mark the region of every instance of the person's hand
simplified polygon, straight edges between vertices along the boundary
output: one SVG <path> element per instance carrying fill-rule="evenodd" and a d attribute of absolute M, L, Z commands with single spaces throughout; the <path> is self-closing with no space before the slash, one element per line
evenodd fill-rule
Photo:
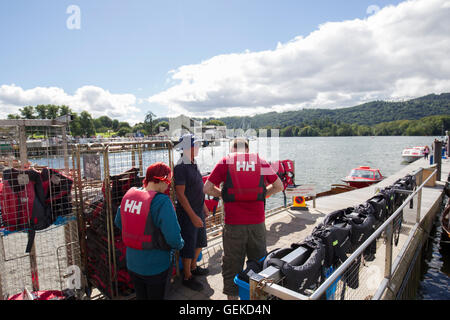
<path fill-rule="evenodd" d="M 206 218 L 210 215 L 210 211 L 207 209 L 204 210 L 205 218 Z"/>
<path fill-rule="evenodd" d="M 203 221 L 201 218 L 196 215 L 190 219 L 192 223 L 196 228 L 200 228 L 204 226 Z"/>

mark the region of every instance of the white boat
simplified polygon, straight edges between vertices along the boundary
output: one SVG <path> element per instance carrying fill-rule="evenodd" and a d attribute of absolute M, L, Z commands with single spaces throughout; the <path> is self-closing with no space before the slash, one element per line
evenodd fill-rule
<path fill-rule="evenodd" d="M 418 146 L 411 148 L 407 148 L 402 151 L 402 156 L 404 160 L 404 161 L 409 162 L 414 162 L 414 161 L 423 157 L 424 157 L 425 153 L 425 146 Z"/>

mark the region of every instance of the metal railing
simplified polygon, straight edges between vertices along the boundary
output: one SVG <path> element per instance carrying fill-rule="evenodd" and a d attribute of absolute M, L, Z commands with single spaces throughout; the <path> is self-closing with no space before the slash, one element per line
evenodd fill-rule
<path fill-rule="evenodd" d="M 284 300 L 305 300 L 332 299 L 341 292 L 341 299 L 345 299 L 345 295 L 353 295 L 357 299 L 370 299 L 377 300 L 382 298 L 402 260 L 417 231 L 420 230 L 421 212 L 422 189 L 437 172 L 436 169 L 424 182 L 422 178 L 423 168 L 421 168 L 412 174 L 416 176 L 416 187 L 413 191 L 403 190 L 395 190 L 399 192 L 405 192 L 410 194 L 404 201 L 369 237 L 366 241 L 362 244 L 330 275 L 314 290 L 307 291 L 307 295 L 289 289 L 279 284 L 283 279 L 278 268 L 271 266 L 261 272 L 250 277 L 250 299 L 257 299 L 278 298 Z M 358 278 L 363 266 L 367 266 L 365 259 L 365 253 L 383 233 L 386 246 L 384 252 L 384 273 L 382 279 L 368 284 L 361 284 Z M 407 239 L 393 261 L 393 245 L 394 231 L 400 228 L 394 224 L 402 221 L 403 209 L 417 196 L 416 207 L 416 218 Z M 302 259 L 301 255 L 306 251 L 300 247 L 281 260 L 294 264 Z M 364 297 L 356 291 L 366 289 L 368 294 Z M 365 269 L 366 275 L 370 275 L 370 270 Z"/>

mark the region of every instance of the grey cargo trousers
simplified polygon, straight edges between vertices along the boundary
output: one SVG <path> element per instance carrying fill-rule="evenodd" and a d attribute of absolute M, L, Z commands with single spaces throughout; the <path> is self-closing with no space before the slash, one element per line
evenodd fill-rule
<path fill-rule="evenodd" d="M 238 296 L 238 288 L 234 281 L 235 276 L 244 269 L 244 262 L 247 255 L 248 260 L 258 260 L 265 256 L 267 252 L 266 247 L 266 232 L 265 221 L 264 223 L 253 225 L 233 225 L 225 224 L 223 231 L 223 249 L 222 272 L 224 284 L 223 293 L 230 296 Z"/>

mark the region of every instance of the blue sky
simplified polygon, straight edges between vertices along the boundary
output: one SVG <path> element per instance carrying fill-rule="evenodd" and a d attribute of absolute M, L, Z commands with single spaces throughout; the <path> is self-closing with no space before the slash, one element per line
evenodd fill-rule
<path fill-rule="evenodd" d="M 259 52 L 276 49 L 278 43 L 286 43 L 299 36 L 306 37 L 324 23 L 368 18 L 367 8 L 373 4 L 382 8 L 388 5 L 396 5 L 402 1 L 389 0 L 303 1 L 295 0 L 275 1 L 249 0 L 245 1 L 227 0 L 165 1 L 133 0 L 129 1 L 107 0 L 84 1 L 46 0 L 34 1 L 24 0 L 0 1 L 0 85 L 14 85 L 24 90 L 28 90 L 38 87 L 58 87 L 71 96 L 82 86 L 95 86 L 116 94 L 130 94 L 137 98 L 136 107 L 143 112 L 150 109 L 159 116 L 166 116 L 169 110 L 160 103 L 151 103 L 145 100 L 174 86 L 174 79 L 170 79 L 169 71 L 188 65 L 195 65 L 219 55 L 239 54 L 246 51 Z M 70 15 L 66 11 L 70 5 L 77 5 L 81 11 L 81 30 L 69 30 L 65 24 Z"/>

